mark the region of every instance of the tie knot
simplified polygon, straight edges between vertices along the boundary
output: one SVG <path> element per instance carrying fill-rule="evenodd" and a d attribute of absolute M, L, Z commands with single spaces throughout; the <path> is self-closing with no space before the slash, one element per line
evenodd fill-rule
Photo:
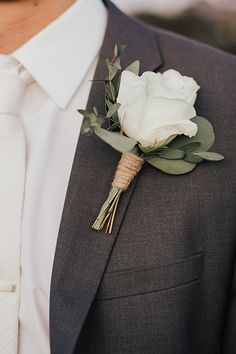
<path fill-rule="evenodd" d="M 6 56 L 0 56 L 0 114 L 15 115 L 19 115 L 21 108 L 21 106 L 27 85 L 32 82 L 32 78 L 30 74 L 22 67 L 20 63 L 15 60 L 14 58 Z"/>

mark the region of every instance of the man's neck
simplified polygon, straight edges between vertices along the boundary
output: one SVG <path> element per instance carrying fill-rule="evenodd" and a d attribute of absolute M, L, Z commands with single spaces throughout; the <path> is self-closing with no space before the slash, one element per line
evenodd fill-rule
<path fill-rule="evenodd" d="M 9 54 L 26 42 L 50 23 L 66 10 L 75 0 L 14 0 L 0 1 L 0 54 Z"/>

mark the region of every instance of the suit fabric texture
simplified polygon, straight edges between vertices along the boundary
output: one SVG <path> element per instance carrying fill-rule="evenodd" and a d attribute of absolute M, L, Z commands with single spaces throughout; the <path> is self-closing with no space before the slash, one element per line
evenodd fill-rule
<path fill-rule="evenodd" d="M 171 68 L 178 70 L 182 75 L 193 77 L 201 87 L 196 104 L 198 114 L 210 120 L 216 133 L 216 141 L 212 150 L 224 154 L 225 160 L 219 163 L 205 162 L 199 165 L 190 174 L 179 176 L 167 175 L 146 164 L 121 200 L 112 234 L 92 230 L 91 226 L 108 192 L 120 154 L 94 136 L 80 136 L 75 156 L 59 233 L 52 276 L 50 307 L 50 337 L 52 354 L 94 353 L 99 354 L 152 354 L 236 354 L 236 299 L 235 256 L 236 244 L 235 233 L 236 225 L 235 210 L 236 164 L 235 151 L 236 129 L 236 61 L 233 56 L 163 30 L 146 26 L 123 14 L 108 0 L 109 21 L 95 76 L 96 80 L 106 76 L 105 57 L 112 57 L 114 45 L 128 45 L 122 57 L 122 67 L 137 59 L 141 60 L 141 71 L 164 71 Z M 104 92 L 102 82 L 93 82 L 87 109 L 97 106 L 99 112 L 104 112 Z"/>

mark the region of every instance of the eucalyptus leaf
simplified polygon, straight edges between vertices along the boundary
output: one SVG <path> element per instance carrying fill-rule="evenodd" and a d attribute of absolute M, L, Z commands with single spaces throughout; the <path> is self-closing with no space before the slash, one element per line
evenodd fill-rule
<path fill-rule="evenodd" d="M 140 66 L 140 62 L 141 61 L 137 60 L 135 61 L 128 66 L 125 70 L 129 71 L 137 75 L 139 75 Z"/>
<path fill-rule="evenodd" d="M 109 105 L 109 109 L 107 115 L 108 118 L 111 118 L 118 110 L 120 106 L 120 104 L 116 102 L 115 104 L 110 103 Z"/>
<path fill-rule="evenodd" d="M 193 142 L 199 142 L 202 144 L 196 150 L 197 152 L 202 150 L 207 151 L 212 147 L 215 141 L 215 136 L 212 125 L 211 124 L 208 120 L 202 117 L 197 116 L 193 118 L 190 120 L 198 125 L 198 131 L 196 135 L 194 137 L 190 138 L 186 136 L 181 135 L 174 139 L 168 146 L 172 148 L 182 148 L 183 146 Z"/>
<path fill-rule="evenodd" d="M 110 73 L 109 78 L 111 80 L 113 80 L 119 70 L 116 66 L 113 66 Z"/>
<path fill-rule="evenodd" d="M 144 154 L 149 155 L 153 153 L 156 155 L 157 152 L 153 144 L 153 146 L 144 147 L 140 144 L 139 143 L 139 147 L 143 152 Z M 168 147 L 169 149 L 169 144 Z"/>
<path fill-rule="evenodd" d="M 86 134 L 91 133 L 91 129 L 89 120 L 86 118 L 84 118 L 81 128 L 81 132 L 82 134 Z"/>
<path fill-rule="evenodd" d="M 111 64 L 119 70 L 121 70 L 120 59 L 121 58 L 118 58 Z"/>
<path fill-rule="evenodd" d="M 109 118 L 106 114 L 106 118 L 107 118 L 111 119 L 112 118 L 113 123 L 111 124 L 113 125 L 114 122 L 116 126 L 120 126 L 120 122 L 119 121 L 117 112 L 115 112 L 111 117 L 110 114 L 109 113 Z M 107 115 L 110 110 L 111 114 L 114 109 L 115 111 L 114 103 L 113 103 L 108 99 L 106 99 L 107 113 Z M 114 128 L 110 126 L 109 129 L 110 130 L 111 130 Z"/>
<path fill-rule="evenodd" d="M 185 161 L 193 163 L 199 163 L 203 161 L 203 159 L 199 156 L 198 156 L 193 153 L 189 152 L 185 155 L 184 159 Z"/>
<path fill-rule="evenodd" d="M 91 114 L 91 112 L 81 109 L 78 109 L 78 112 L 86 118 L 89 118 Z"/>
<path fill-rule="evenodd" d="M 158 152 L 157 151 L 158 156 L 163 158 L 173 160 L 177 160 L 183 158 L 185 154 L 185 152 L 179 149 L 173 149 L 167 148 L 162 150 Z"/>
<path fill-rule="evenodd" d="M 98 128 L 94 130 L 94 131 L 97 136 L 116 150 L 122 153 L 131 151 L 135 146 L 138 142 L 119 133 L 108 131 L 102 128 Z"/>
<path fill-rule="evenodd" d="M 113 107 L 113 103 L 108 99 L 107 100 L 106 98 L 105 103 L 108 109 L 108 111 Z"/>
<path fill-rule="evenodd" d="M 193 154 L 205 160 L 214 161 L 220 161 L 224 159 L 224 158 L 225 157 L 220 154 L 213 152 L 196 152 Z"/>
<path fill-rule="evenodd" d="M 175 175 L 180 175 L 185 174 L 190 172 L 195 168 L 196 164 L 194 163 L 190 163 L 183 160 L 172 160 L 164 159 L 159 157 L 155 157 L 147 160 L 148 163 L 160 170 L 168 174 Z"/>
<path fill-rule="evenodd" d="M 116 98 L 116 93 L 113 83 L 109 81 L 106 81 L 105 85 L 105 89 L 106 95 L 111 102 L 115 102 Z"/>
<path fill-rule="evenodd" d="M 122 75 L 118 75 L 118 76 L 115 81 L 114 83 L 115 89 L 115 90 L 118 94 L 120 88 L 121 76 Z"/>
<path fill-rule="evenodd" d="M 108 67 L 111 65 L 111 62 L 109 58 L 107 58 L 106 57 L 105 62 Z"/>
<path fill-rule="evenodd" d="M 119 46 L 116 44 L 114 48 L 114 56 L 115 58 L 119 58 L 124 51 L 126 47 L 126 45 Z"/>
<path fill-rule="evenodd" d="M 197 150 L 201 145 L 201 143 L 199 142 L 191 142 L 181 147 L 182 150 L 186 152 L 192 152 Z"/>
<path fill-rule="evenodd" d="M 95 128 L 99 126 L 101 126 L 101 124 L 99 120 L 95 114 L 96 113 L 91 113 L 89 118 L 91 127 Z"/>
<path fill-rule="evenodd" d="M 117 46 L 118 52 L 117 56 L 121 56 L 126 48 L 126 45 L 124 44 L 125 45 Z"/>
<path fill-rule="evenodd" d="M 105 62 L 109 72 L 110 73 L 112 68 L 112 64 L 110 60 L 111 59 L 106 58 Z"/>
<path fill-rule="evenodd" d="M 107 100 L 112 101 L 113 101 L 113 100 L 110 88 L 108 81 L 106 81 L 105 84 L 105 91 Z"/>
<path fill-rule="evenodd" d="M 103 124 L 105 119 L 102 119 L 98 118 L 94 112 L 89 113 L 89 112 L 81 110 L 79 110 L 80 113 L 84 115 L 84 119 L 82 125 L 82 133 L 87 133 L 92 132 L 95 128 L 99 127 Z"/>
<path fill-rule="evenodd" d="M 120 128 L 119 123 L 114 123 L 110 125 L 107 129 L 107 131 L 118 132 L 120 132 Z"/>
<path fill-rule="evenodd" d="M 104 123 L 106 121 L 107 117 L 102 115 L 97 115 L 97 117 L 99 120 L 100 122 L 100 120 Z"/>
<path fill-rule="evenodd" d="M 117 43 L 114 48 L 114 55 L 116 58 L 119 54 L 119 51 Z"/>

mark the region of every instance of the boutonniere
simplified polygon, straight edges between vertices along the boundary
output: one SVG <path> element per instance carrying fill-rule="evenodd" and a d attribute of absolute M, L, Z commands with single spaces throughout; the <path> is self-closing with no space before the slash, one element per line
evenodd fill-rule
<path fill-rule="evenodd" d="M 215 140 L 214 132 L 211 124 L 207 119 L 197 116 L 194 105 L 199 87 L 193 78 L 184 76 L 174 70 L 168 70 L 163 73 L 145 72 L 139 77 L 139 61 L 136 61 L 122 71 L 120 58 L 126 46 L 115 46 L 114 56 L 111 60 L 106 59 L 108 73 L 107 77 L 103 80 L 105 88 L 105 103 L 107 111 L 105 116 L 99 114 L 95 107 L 93 112 L 78 110 L 84 117 L 82 128 L 82 134 L 89 134 L 93 133 L 122 154 L 121 158 L 117 167 L 109 194 L 92 226 L 96 231 L 104 228 L 107 233 L 111 233 L 118 204 L 122 193 L 128 189 L 129 185 L 142 167 L 145 162 L 164 172 L 173 175 L 185 174 L 193 170 L 197 164 L 201 163 L 205 160 L 214 161 L 222 160 L 223 156 L 214 152 L 209 152 Z"/>

